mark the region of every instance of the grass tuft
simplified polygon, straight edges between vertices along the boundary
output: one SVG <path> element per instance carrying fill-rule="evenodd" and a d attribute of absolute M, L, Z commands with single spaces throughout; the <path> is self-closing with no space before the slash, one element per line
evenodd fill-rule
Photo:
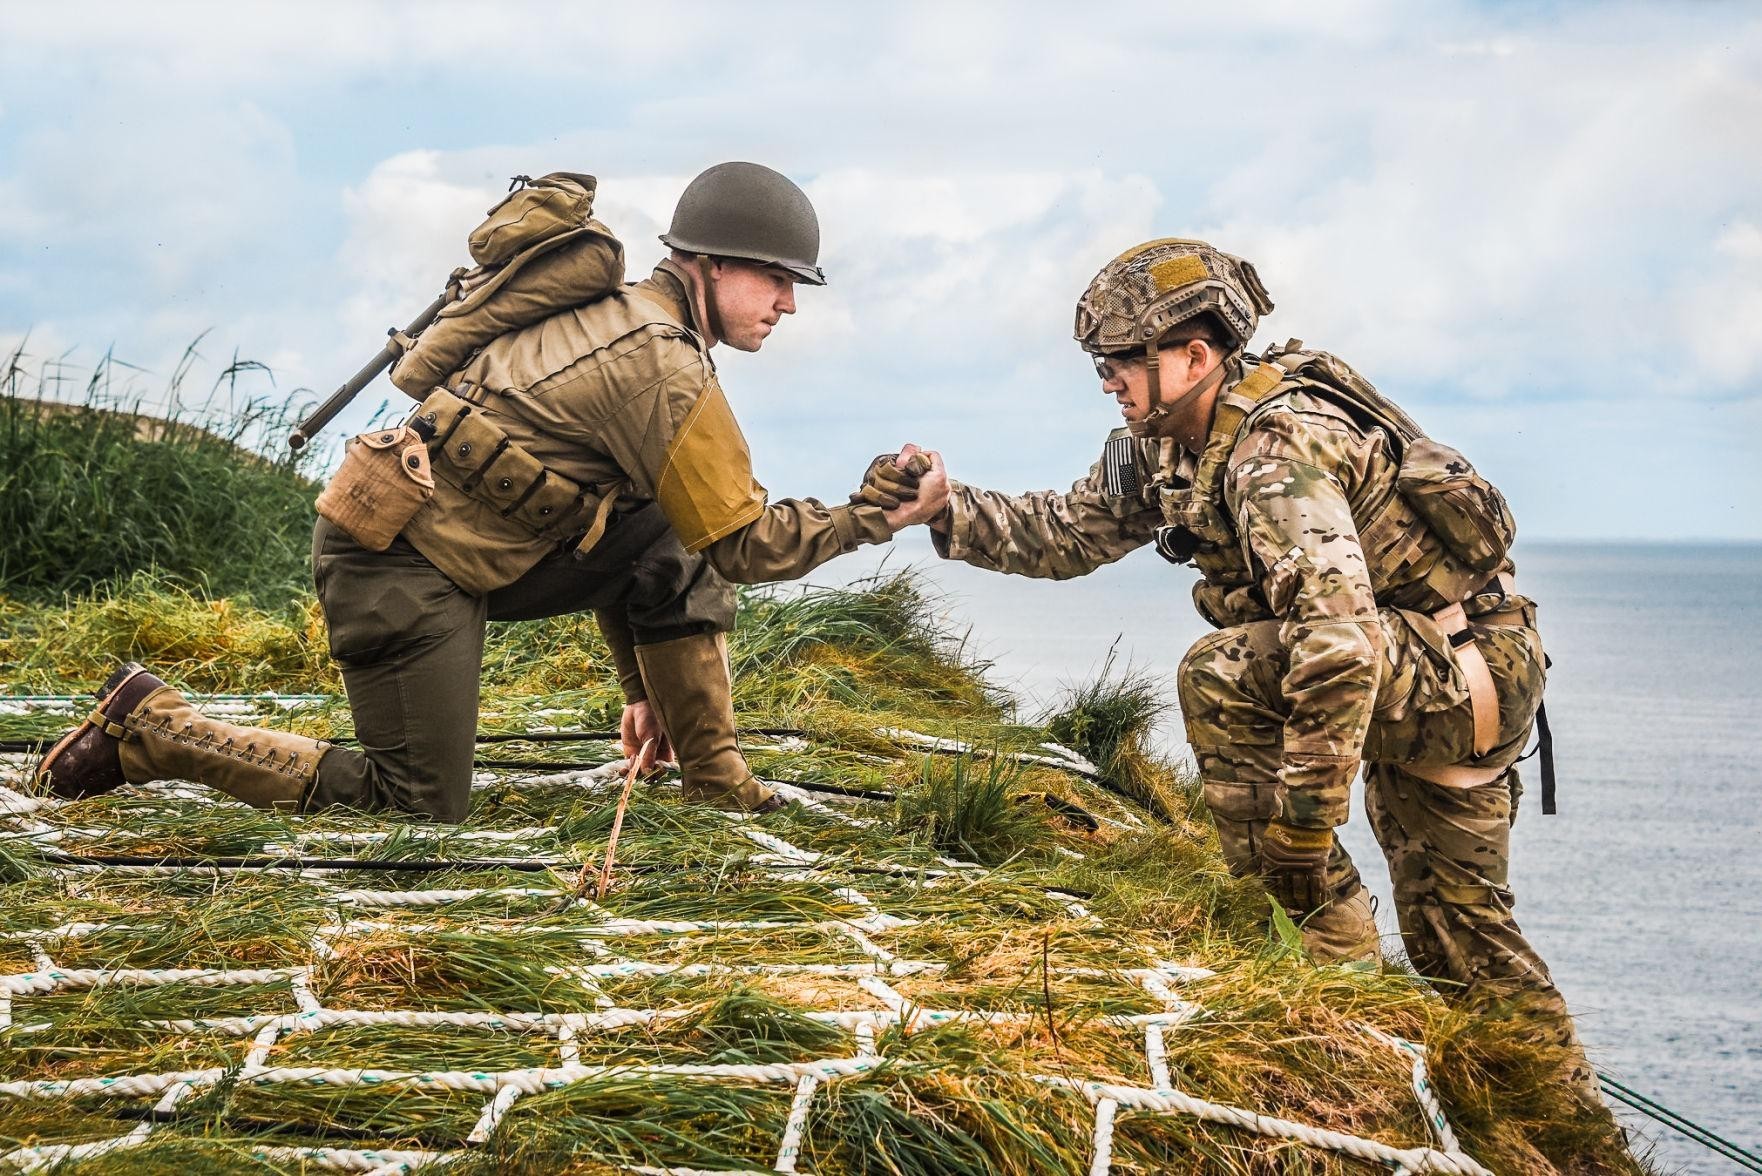
<path fill-rule="evenodd" d="M 993 866 L 1030 851 L 1047 847 L 1052 841 L 1052 831 L 1043 806 L 1025 802 L 1018 795 L 1022 769 L 1013 762 L 993 757 L 981 759 L 965 755 L 950 757 L 924 756 L 917 785 L 900 791 L 894 804 L 893 825 L 902 833 L 923 836 L 937 851 Z"/>
<path fill-rule="evenodd" d="M 80 384 L 58 360 L 30 361 L 20 346 L 0 358 L 0 593 L 35 602 L 87 594 L 147 568 L 192 591 L 249 598 L 274 608 L 298 598 L 309 584 L 308 555 L 315 512 L 317 453 L 295 455 L 278 445 L 294 415 L 287 399 L 272 392 L 252 397 L 242 392 L 239 381 L 268 375 L 263 365 L 235 358 L 216 378 L 205 400 L 191 407 L 183 398 L 199 355 L 196 341 L 154 399 L 172 406 L 170 420 L 143 415 L 142 373 L 106 354 Z"/>
<path fill-rule="evenodd" d="M 1100 672 L 1094 680 L 1068 688 L 1058 709 L 1045 721 L 1052 738 L 1082 753 L 1104 773 L 1104 785 L 1168 820 L 1182 819 L 1191 812 L 1191 788 L 1170 787 L 1171 768 L 1156 755 L 1151 744 L 1154 726 L 1168 709 L 1162 685 L 1147 671 L 1126 666 L 1115 673 L 1115 650 L 1111 648 Z"/>

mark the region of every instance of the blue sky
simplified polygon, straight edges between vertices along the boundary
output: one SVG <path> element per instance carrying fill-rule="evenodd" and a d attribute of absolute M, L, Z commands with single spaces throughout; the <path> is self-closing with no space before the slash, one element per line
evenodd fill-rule
<path fill-rule="evenodd" d="M 772 494 L 842 497 L 870 455 L 911 439 L 943 449 L 957 478 L 1013 490 L 1067 484 L 1092 461 L 1115 417 L 1069 334 L 1074 297 L 1109 256 L 1149 235 L 1201 235 L 1256 262 L 1278 306 L 1258 341 L 1295 336 L 1342 355 L 1503 484 L 1528 538 L 1762 538 L 1762 394 L 1762 13 L 1747 5 L 1416 5 L 1367 0 L 1329 5 L 873 5 L 28 4 L 0 9 L 0 344 L 87 365 L 112 346 L 155 390 L 201 331 L 205 381 L 236 352 L 273 367 L 276 395 L 334 388 L 464 260 L 463 237 L 515 173 L 585 169 L 601 176 L 601 215 L 627 242 L 634 272 L 660 256 L 655 238 L 686 179 L 719 159 L 756 159 L 794 175 L 821 208 L 829 288 L 811 291 L 761 354 L 723 359 L 723 376 Z M 362 398 L 363 412 L 396 393 L 383 384 Z"/>

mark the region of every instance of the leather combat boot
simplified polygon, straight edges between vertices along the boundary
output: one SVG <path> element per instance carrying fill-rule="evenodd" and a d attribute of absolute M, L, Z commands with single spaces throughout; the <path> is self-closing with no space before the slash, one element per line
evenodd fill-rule
<path fill-rule="evenodd" d="M 731 811 L 772 812 L 786 803 L 752 774 L 737 745 L 725 638 L 720 634 L 704 634 L 634 647 L 650 702 L 674 748 L 683 776 L 682 794 L 686 801 Z"/>
<path fill-rule="evenodd" d="M 1380 961 L 1380 940 L 1368 891 L 1360 884 L 1344 898 L 1338 898 L 1302 921 L 1301 932 L 1305 948 L 1314 962 L 1321 965 L 1342 963 L 1375 964 Z"/>
<path fill-rule="evenodd" d="M 82 724 L 62 738 L 43 759 L 34 774 L 39 786 L 55 796 L 74 799 L 106 793 L 123 784 L 175 779 L 201 782 L 254 807 L 298 811 L 316 779 L 318 762 L 331 745 L 302 735 L 236 726 L 202 715 L 177 691 L 134 662 L 120 668 L 98 691 L 98 704 Z"/>

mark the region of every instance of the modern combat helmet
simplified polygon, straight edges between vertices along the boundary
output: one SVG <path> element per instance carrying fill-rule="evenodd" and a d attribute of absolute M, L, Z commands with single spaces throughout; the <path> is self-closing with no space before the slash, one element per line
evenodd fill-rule
<path fill-rule="evenodd" d="M 820 241 L 819 221 L 808 197 L 796 184 L 777 171 L 751 162 L 727 162 L 712 167 L 698 175 L 681 194 L 668 231 L 659 238 L 673 249 L 702 256 L 729 257 L 769 263 L 787 269 L 801 281 L 815 285 L 825 285 L 825 277 L 817 263 Z"/>
<path fill-rule="evenodd" d="M 1260 318 L 1274 307 L 1252 264 L 1196 239 L 1160 238 L 1133 247 L 1103 266 L 1076 304 L 1075 338 L 1085 351 L 1097 356 L 1142 350 L 1148 363 L 1150 416 L 1160 416 L 1168 408 L 1161 402 L 1158 349 L 1165 341 L 1178 336 L 1180 327 L 1204 312 L 1212 312 L 1228 336 L 1230 352 L 1239 351 L 1253 335 Z"/>
<path fill-rule="evenodd" d="M 1135 246 L 1109 262 L 1091 282 L 1076 306 L 1075 338 L 1091 354 L 1114 354 L 1153 346 L 1175 335 L 1179 326 L 1206 311 L 1212 311 L 1229 334 L 1233 349 L 1240 349 L 1252 335 L 1260 317 L 1274 308 L 1252 265 L 1199 240 L 1164 237 Z"/>

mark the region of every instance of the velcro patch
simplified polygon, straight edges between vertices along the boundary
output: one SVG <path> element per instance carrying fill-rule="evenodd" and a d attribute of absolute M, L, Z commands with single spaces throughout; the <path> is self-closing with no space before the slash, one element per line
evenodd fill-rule
<path fill-rule="evenodd" d="M 1110 497 L 1118 498 L 1138 495 L 1143 487 L 1137 465 L 1135 447 L 1129 429 L 1121 428 L 1111 432 L 1104 446 L 1103 472 L 1105 493 Z"/>
<path fill-rule="evenodd" d="M 1203 260 L 1196 255 L 1188 254 L 1164 259 L 1151 266 L 1149 272 L 1157 290 L 1163 292 L 1182 285 L 1207 280 L 1210 276 Z"/>

